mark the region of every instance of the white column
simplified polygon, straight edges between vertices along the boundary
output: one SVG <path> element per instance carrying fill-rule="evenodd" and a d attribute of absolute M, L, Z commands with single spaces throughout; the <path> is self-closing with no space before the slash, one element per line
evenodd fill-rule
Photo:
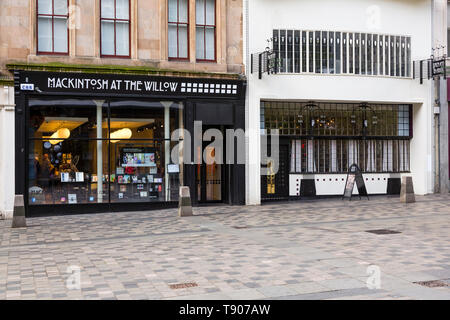
<path fill-rule="evenodd" d="M 246 183 L 246 205 L 257 205 L 261 204 L 261 151 L 260 108 L 260 98 L 253 94 L 253 86 L 255 85 L 253 76 L 250 76 L 249 87 L 248 85 L 249 96 L 247 101 L 246 120 L 246 176 L 247 174 Z M 271 140 L 267 140 L 268 143 Z"/>
<path fill-rule="evenodd" d="M 97 179 L 98 177 L 97 186 L 97 202 L 102 204 L 103 200 L 103 151 L 102 147 L 103 145 L 103 140 L 97 140 Z M 97 117 L 97 129 L 96 131 L 97 135 L 97 139 L 102 139 L 102 125 L 103 121 L 102 112 L 102 107 L 105 100 L 93 100 L 97 107 L 96 113 Z"/>
<path fill-rule="evenodd" d="M 167 171 L 168 167 L 168 164 L 170 164 L 170 106 L 174 103 L 171 101 L 161 101 L 161 103 L 164 107 L 164 127 L 165 149 L 165 170 L 164 168 L 165 176 L 165 199 L 166 201 L 170 201 L 170 194 L 169 175 Z"/>
<path fill-rule="evenodd" d="M 14 100 L 14 87 L 4 86 L 0 86 L 0 219 L 11 219 L 13 214 L 15 187 L 15 128 L 14 124 L 15 118 L 14 111 L 15 107 Z M 24 195 L 25 197 L 29 195 Z"/>

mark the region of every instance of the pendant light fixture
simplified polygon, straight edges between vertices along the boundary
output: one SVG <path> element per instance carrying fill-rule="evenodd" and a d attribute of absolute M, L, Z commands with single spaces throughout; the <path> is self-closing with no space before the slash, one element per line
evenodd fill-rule
<path fill-rule="evenodd" d="M 61 142 L 65 139 L 68 139 L 70 136 L 70 130 L 67 128 L 61 128 L 51 135 L 50 140 L 49 140 L 52 145 L 55 145 Z"/>
<path fill-rule="evenodd" d="M 115 143 L 123 139 L 130 139 L 132 136 L 132 131 L 128 128 L 124 128 L 122 129 L 121 129 L 111 133 L 110 135 L 111 143 Z"/>

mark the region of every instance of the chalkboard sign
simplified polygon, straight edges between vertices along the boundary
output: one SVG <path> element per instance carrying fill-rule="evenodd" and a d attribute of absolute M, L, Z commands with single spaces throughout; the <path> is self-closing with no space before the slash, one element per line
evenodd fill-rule
<path fill-rule="evenodd" d="M 351 200 L 354 187 L 356 181 L 356 183 L 358 189 L 359 197 L 361 200 L 361 196 L 365 196 L 369 199 L 367 191 L 363 177 L 360 169 L 356 164 L 352 164 L 349 169 L 349 170 L 344 191 L 343 198 L 347 198 Z"/>

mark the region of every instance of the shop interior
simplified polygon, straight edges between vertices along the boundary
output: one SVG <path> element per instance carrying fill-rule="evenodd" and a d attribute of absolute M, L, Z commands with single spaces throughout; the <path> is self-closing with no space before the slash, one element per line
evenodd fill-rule
<path fill-rule="evenodd" d="M 179 185 L 182 180 L 182 169 L 179 165 L 171 163 L 170 158 L 171 143 L 169 138 L 172 131 L 181 127 L 183 123 L 183 107 L 180 103 L 169 101 L 117 101 L 70 99 L 30 99 L 29 103 L 28 152 L 29 156 L 28 175 L 29 205 L 131 202 L 164 202 L 177 201 Z"/>

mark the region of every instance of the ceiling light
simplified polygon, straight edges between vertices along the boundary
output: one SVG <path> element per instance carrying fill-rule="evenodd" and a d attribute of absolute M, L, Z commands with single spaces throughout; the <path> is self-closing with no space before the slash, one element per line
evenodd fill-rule
<path fill-rule="evenodd" d="M 111 143 L 115 143 L 122 139 L 130 139 L 132 135 L 132 131 L 128 128 L 124 128 L 122 129 L 121 129 L 111 133 L 110 135 L 110 139 L 119 139 L 117 140 L 111 140 Z"/>
<path fill-rule="evenodd" d="M 66 128 L 60 128 L 62 129 L 58 129 L 51 137 L 50 135 L 50 143 L 53 145 L 57 144 L 63 141 L 63 139 L 66 139 L 70 137 L 70 130 Z M 56 140 L 57 139 L 59 140 Z"/>

